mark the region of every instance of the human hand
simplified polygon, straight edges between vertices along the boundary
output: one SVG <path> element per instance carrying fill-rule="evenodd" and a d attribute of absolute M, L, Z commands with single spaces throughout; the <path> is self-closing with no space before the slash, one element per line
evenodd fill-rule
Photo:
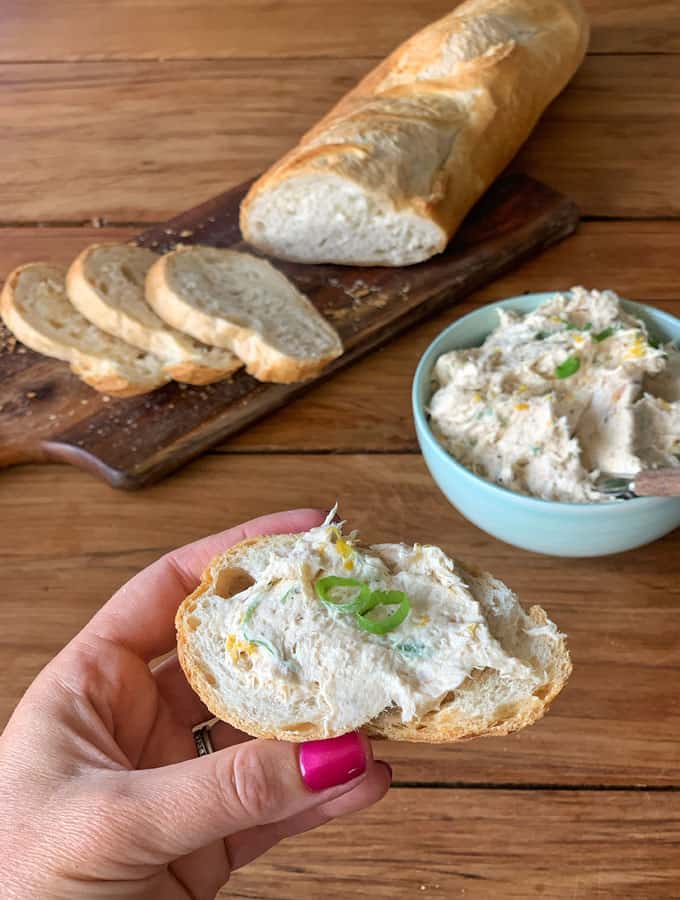
<path fill-rule="evenodd" d="M 301 745 L 251 739 L 222 722 L 210 731 L 216 753 L 197 758 L 191 727 L 212 717 L 186 681 L 175 655 L 150 668 L 149 663 L 175 647 L 174 616 L 180 602 L 198 583 L 202 571 L 214 555 L 251 535 L 304 531 L 321 523 L 321 511 L 300 510 L 264 517 L 169 553 L 127 583 L 37 677 L 16 709 L 0 739 L 0 880 L 5 898 L 53 900 L 57 898 L 150 898 L 166 900 L 211 900 L 233 872 L 284 839 L 375 803 L 386 793 L 392 776 L 387 764 L 373 760 L 368 741 L 359 735 Z"/>

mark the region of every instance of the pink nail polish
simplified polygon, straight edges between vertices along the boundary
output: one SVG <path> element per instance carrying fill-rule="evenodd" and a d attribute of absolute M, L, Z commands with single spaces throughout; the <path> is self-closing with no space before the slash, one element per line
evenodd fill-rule
<path fill-rule="evenodd" d="M 317 792 L 346 783 L 362 774 L 366 769 L 366 756 L 363 744 L 357 733 L 350 733 L 340 737 L 304 743 L 300 748 L 299 761 L 303 781 L 310 790 Z"/>

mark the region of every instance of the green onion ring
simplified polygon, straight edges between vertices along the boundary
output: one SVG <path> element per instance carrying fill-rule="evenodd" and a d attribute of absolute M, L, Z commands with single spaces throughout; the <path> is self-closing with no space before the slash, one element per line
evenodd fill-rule
<path fill-rule="evenodd" d="M 363 610 L 357 612 L 355 618 L 359 627 L 372 634 L 383 635 L 397 628 L 406 618 L 412 606 L 406 593 L 399 591 L 374 591 L 370 597 L 370 605 L 365 606 Z M 380 605 L 386 606 L 398 605 L 397 609 L 390 615 L 381 620 L 374 620 L 366 617 L 365 613 Z"/>
<path fill-rule="evenodd" d="M 317 595 L 321 601 L 346 613 L 355 613 L 367 610 L 371 599 L 371 592 L 369 586 L 357 579 L 333 576 L 328 576 L 316 580 L 315 587 Z M 337 587 L 354 587 L 359 588 L 359 593 L 354 599 L 346 603 L 340 603 L 332 599 L 330 592 Z"/>
<path fill-rule="evenodd" d="M 572 376 L 578 372 L 581 367 L 581 362 L 579 356 L 570 356 L 562 364 L 556 367 L 555 372 L 555 376 L 560 379 L 564 379 Z"/>

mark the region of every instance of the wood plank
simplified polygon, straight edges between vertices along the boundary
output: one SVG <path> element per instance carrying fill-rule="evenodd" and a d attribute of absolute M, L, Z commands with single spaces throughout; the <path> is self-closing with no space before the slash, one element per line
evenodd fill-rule
<path fill-rule="evenodd" d="M 550 900 L 605 898 L 633 900 L 670 900 L 676 898 L 680 871 L 680 807 L 677 794 L 623 793 L 399 790 L 394 788 L 377 807 L 281 844 L 262 859 L 237 873 L 219 897 L 288 900 L 308 897 L 344 900 L 349 895 L 359 898 L 449 898 L 463 896 L 468 900 L 544 898 Z"/>
<path fill-rule="evenodd" d="M 642 301 L 680 299 L 680 221 L 582 222 L 576 234 L 495 281 L 483 291 L 481 298 L 498 299 L 527 291 L 568 288 L 575 283 L 614 288 L 624 296 Z M 131 240 L 139 230 L 133 227 L 85 227 L 0 227 L 0 284 L 14 267 L 33 260 L 42 260 L 67 266 L 83 248 L 94 242 Z"/>
<path fill-rule="evenodd" d="M 132 239 L 139 230 L 131 227 L 95 227 L 90 224 L 77 227 L 0 227 L 0 282 L 4 282 L 9 273 L 17 266 L 33 261 L 43 261 L 66 266 L 89 244 L 104 242 L 124 242 Z"/>
<path fill-rule="evenodd" d="M 266 0 L 196 0 L 189 5 L 183 0 L 122 0 L 101 4 L 93 0 L 75 0 L 57 5 L 40 0 L 6 0 L 0 13 L 0 60 L 52 60 L 245 58 L 384 56 L 407 36 L 454 8 L 455 0 L 381 0 L 329 3 L 322 0 L 287 0 L 282 4 Z M 641 4 L 632 0 L 584 0 L 592 23 L 591 52 L 680 52 L 680 18 L 675 0 L 655 0 Z"/>
<path fill-rule="evenodd" d="M 677 216 L 680 211 L 680 184 L 674 180 L 680 175 L 680 149 L 673 137 L 675 123 L 680 116 L 680 57 L 631 56 L 589 58 L 566 90 L 547 111 L 536 131 L 516 160 L 518 168 L 546 181 L 573 198 L 585 215 L 611 217 L 644 217 Z"/>
<path fill-rule="evenodd" d="M 271 451 L 411 451 L 417 448 L 410 410 L 410 381 L 419 357 L 436 335 L 452 321 L 483 303 L 529 291 L 569 288 L 575 281 L 594 287 L 613 287 L 624 296 L 650 302 L 680 316 L 680 255 L 680 222 L 640 222 L 589 222 L 582 225 L 575 236 L 555 246 L 443 314 L 410 330 L 407 334 L 349 368 L 292 405 L 233 438 L 223 448 L 226 452 Z M 86 244 L 101 240 L 126 240 L 134 236 L 134 229 L 88 228 L 27 228 L 0 228 L 0 281 L 17 265 L 37 258 L 67 265 Z"/>
<path fill-rule="evenodd" d="M 297 456 L 206 456 L 166 482 L 137 495 L 115 492 L 78 471 L 53 466 L 17 468 L 0 476 L 0 563 L 3 573 L 3 603 L 0 607 L 0 718 L 4 719 L 39 668 L 72 636 L 119 585 L 166 550 L 265 512 L 304 505 L 329 507 L 339 498 L 343 516 L 369 540 L 413 540 L 437 543 L 458 557 L 476 562 L 513 586 L 526 604 L 542 603 L 568 636 L 576 672 L 544 721 L 518 735 L 447 746 L 384 744 L 379 751 L 393 764 L 398 781 L 513 784 L 678 785 L 677 747 L 680 742 L 680 625 L 675 614 L 680 600 L 680 562 L 676 535 L 622 556 L 589 560 L 560 560 L 523 552 L 499 543 L 460 518 L 434 486 L 420 457 L 399 455 Z"/>
<path fill-rule="evenodd" d="M 0 112 L 4 129 L 4 163 L 0 176 L 0 222 L 82 221 L 97 217 L 119 222 L 159 221 L 259 172 L 276 158 L 374 63 L 359 58 L 337 62 L 325 59 L 269 61 L 265 69 L 259 61 L 144 63 L 73 63 L 0 65 Z M 680 152 L 673 135 L 680 129 L 680 56 L 590 57 L 569 88 L 547 112 L 517 164 L 573 198 L 587 215 L 635 217 L 677 216 L 680 212 Z"/>

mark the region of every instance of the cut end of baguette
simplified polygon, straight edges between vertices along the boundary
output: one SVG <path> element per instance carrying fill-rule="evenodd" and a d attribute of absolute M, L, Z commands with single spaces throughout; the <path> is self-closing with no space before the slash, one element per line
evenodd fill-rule
<path fill-rule="evenodd" d="M 3 321 L 16 337 L 30 348 L 42 354 L 68 362 L 75 374 L 96 390 L 115 396 L 124 397 L 149 392 L 170 380 L 162 371 L 161 363 L 156 357 L 142 352 L 100 330 L 83 316 L 68 300 L 65 285 L 65 272 L 59 267 L 45 263 L 32 263 L 18 268 L 10 274 L 3 288 L 0 304 Z"/>
<path fill-rule="evenodd" d="M 243 361 L 249 374 L 264 382 L 288 383 L 300 381 L 313 377 L 342 352 L 342 345 L 336 332 L 285 276 L 267 262 L 249 254 L 211 247 L 196 246 L 182 248 L 165 255 L 152 266 L 147 276 L 146 293 L 148 301 L 157 314 L 170 325 L 191 335 L 197 340 L 230 350 Z"/>
<path fill-rule="evenodd" d="M 343 265 L 407 266 L 427 260 L 445 249 L 449 236 L 431 219 L 405 207 L 397 209 L 388 201 L 368 193 L 357 184 L 321 172 L 317 173 L 290 174 L 273 187 L 268 187 L 266 177 L 253 186 L 241 209 L 241 230 L 246 240 L 266 253 L 278 258 L 303 263 L 325 263 Z M 324 146 L 315 151 L 323 156 L 327 151 Z"/>
<path fill-rule="evenodd" d="M 145 282 L 149 269 L 159 258 L 158 254 L 134 244 L 95 244 L 87 248 L 78 256 L 69 269 L 66 278 L 68 296 L 77 310 L 91 322 L 109 334 L 159 358 L 165 374 L 176 381 L 197 385 L 209 384 L 223 379 L 241 368 L 242 362 L 230 351 L 209 346 L 169 326 L 152 310 L 145 297 Z"/>
<path fill-rule="evenodd" d="M 468 0 L 406 41 L 354 88 L 276 164 L 253 184 L 241 207 L 241 231 L 250 243 L 275 257 L 307 263 L 396 266 L 412 265 L 440 253 L 479 197 L 508 164 L 531 131 L 543 110 L 565 85 L 583 59 L 589 29 L 578 0 Z"/>
<path fill-rule="evenodd" d="M 328 738 L 359 728 L 373 738 L 431 743 L 460 741 L 483 735 L 506 735 L 540 719 L 568 680 L 572 667 L 564 639 L 539 606 L 525 613 L 512 591 L 491 575 L 476 572 L 452 560 L 436 548 L 398 545 L 363 546 L 328 523 L 304 535 L 269 536 L 245 541 L 215 559 L 203 575 L 201 584 L 180 606 L 176 619 L 179 660 L 191 685 L 214 715 L 253 736 L 293 741 Z M 349 561 L 357 578 L 376 589 L 403 590 L 410 598 L 411 609 L 406 620 L 389 634 L 373 635 L 356 626 L 355 617 L 319 600 L 314 588 L 318 578 L 329 574 L 347 576 Z"/>

